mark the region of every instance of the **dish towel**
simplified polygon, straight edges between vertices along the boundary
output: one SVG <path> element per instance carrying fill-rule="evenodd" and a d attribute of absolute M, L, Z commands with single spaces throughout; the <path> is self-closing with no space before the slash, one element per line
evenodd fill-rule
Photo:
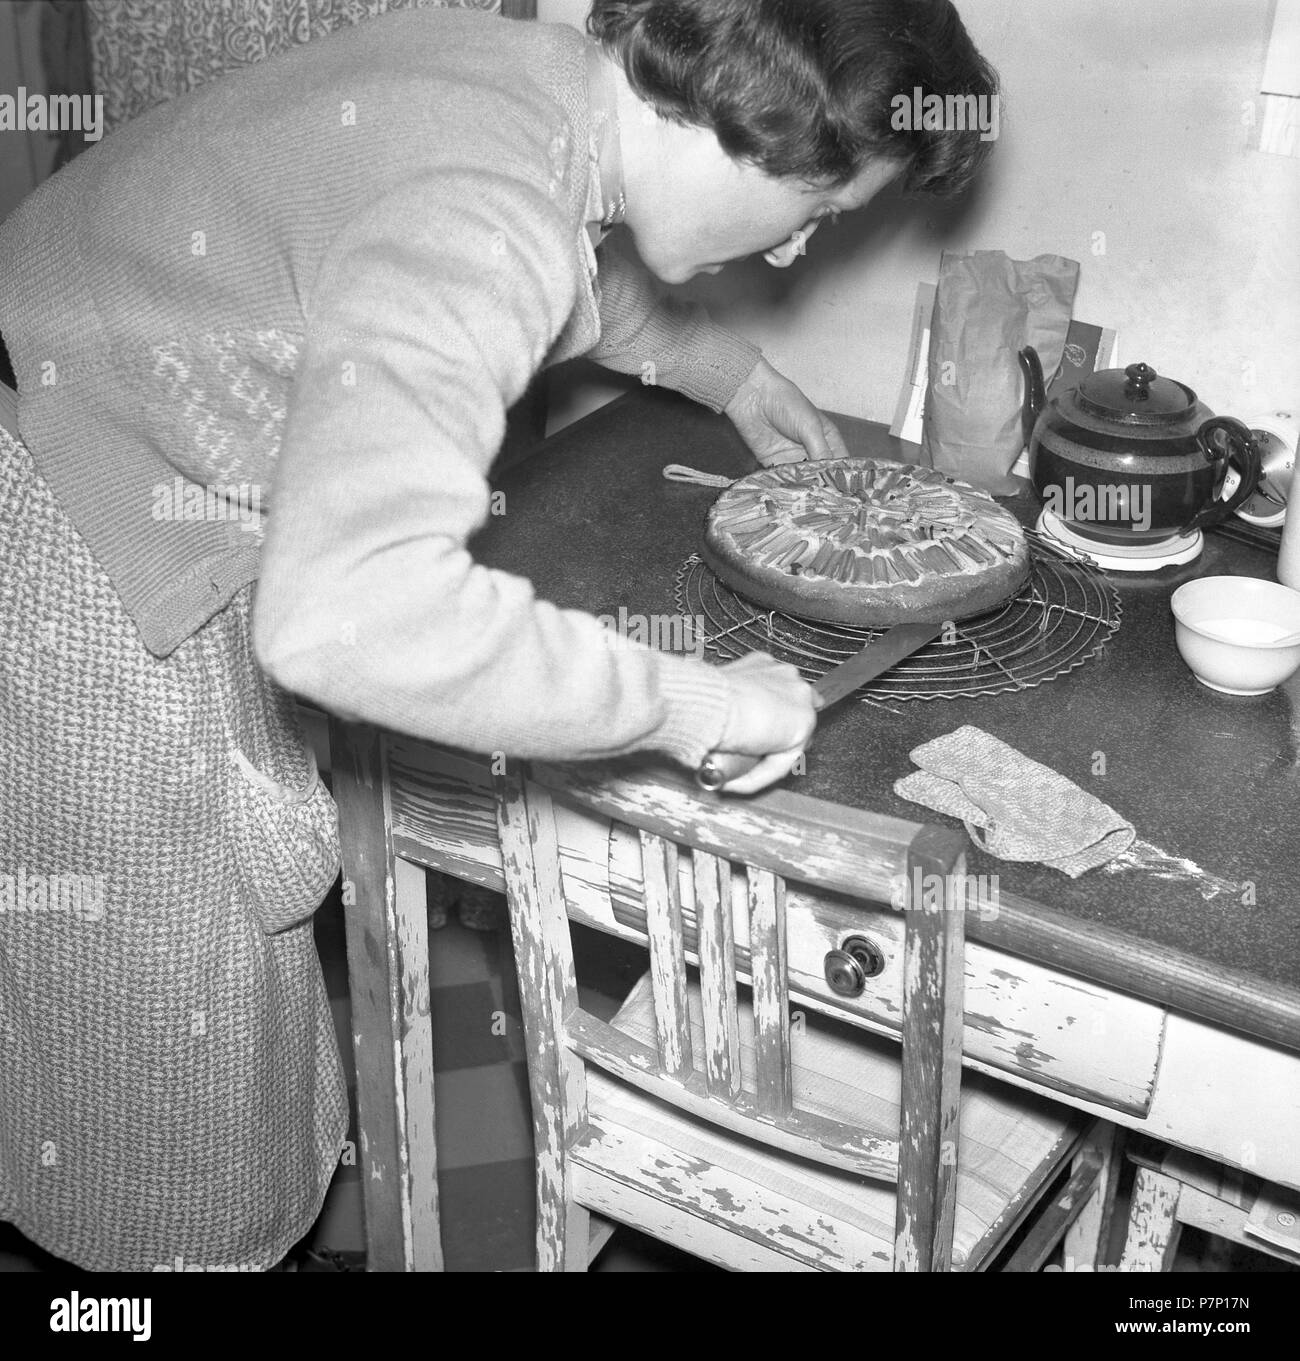
<path fill-rule="evenodd" d="M 1122 854 L 1135 841 L 1136 829 L 1113 809 L 1057 773 L 975 726 L 967 725 L 914 749 L 909 756 L 921 769 L 896 781 L 894 791 L 902 797 L 962 820 L 975 845 L 1000 859 L 1019 861 L 1039 861 L 1074 878 Z"/>

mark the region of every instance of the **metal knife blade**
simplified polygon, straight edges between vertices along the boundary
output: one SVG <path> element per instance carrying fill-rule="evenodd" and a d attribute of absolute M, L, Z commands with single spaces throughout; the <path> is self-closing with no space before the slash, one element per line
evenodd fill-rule
<path fill-rule="evenodd" d="M 945 622 L 900 624 L 887 629 L 885 633 L 867 643 L 859 652 L 831 670 L 813 686 L 821 701 L 820 708 L 824 710 L 885 672 L 942 633 Z"/>
<path fill-rule="evenodd" d="M 892 626 L 877 638 L 871 640 L 856 654 L 834 668 L 814 684 L 813 688 L 819 699 L 818 710 L 823 710 L 855 692 L 871 680 L 884 673 L 942 633 L 947 624 L 943 621 L 935 623 L 911 623 Z M 705 790 L 716 791 L 754 768 L 763 758 L 715 751 L 707 755 L 696 773 L 696 783 Z"/>

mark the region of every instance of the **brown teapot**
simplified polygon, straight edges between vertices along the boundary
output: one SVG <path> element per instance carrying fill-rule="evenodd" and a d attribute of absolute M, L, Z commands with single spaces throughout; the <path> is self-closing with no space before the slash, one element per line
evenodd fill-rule
<path fill-rule="evenodd" d="M 1041 362 L 1031 346 L 1018 355 L 1026 378 L 1023 418 L 1032 483 L 1043 504 L 1080 532 L 1113 541 L 1147 542 L 1203 529 L 1229 517 L 1255 493 L 1261 478 L 1261 451 L 1251 430 L 1234 418 L 1213 415 L 1190 388 L 1141 363 L 1095 372 L 1071 390 L 1046 400 Z M 1235 467 L 1241 480 L 1230 497 L 1221 496 L 1228 466 Z"/>

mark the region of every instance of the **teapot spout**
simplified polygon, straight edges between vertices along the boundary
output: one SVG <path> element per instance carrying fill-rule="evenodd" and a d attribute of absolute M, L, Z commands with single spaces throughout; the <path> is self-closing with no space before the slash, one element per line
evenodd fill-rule
<path fill-rule="evenodd" d="M 1027 346 L 1019 352 L 1019 362 L 1025 377 L 1025 387 L 1022 411 L 1022 425 L 1024 444 L 1028 449 L 1036 422 L 1045 405 L 1045 390 L 1044 377 L 1040 359 L 1033 346 Z"/>

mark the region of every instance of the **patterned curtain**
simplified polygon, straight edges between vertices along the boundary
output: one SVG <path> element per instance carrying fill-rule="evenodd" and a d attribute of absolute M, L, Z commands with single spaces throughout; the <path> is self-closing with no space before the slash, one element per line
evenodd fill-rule
<path fill-rule="evenodd" d="M 449 4 L 495 12 L 503 10 L 502 0 L 88 0 L 86 11 L 94 90 L 104 96 L 104 124 L 106 132 L 168 98 L 192 90 L 226 71 L 245 66 L 346 25 L 350 26 L 387 11 Z"/>

